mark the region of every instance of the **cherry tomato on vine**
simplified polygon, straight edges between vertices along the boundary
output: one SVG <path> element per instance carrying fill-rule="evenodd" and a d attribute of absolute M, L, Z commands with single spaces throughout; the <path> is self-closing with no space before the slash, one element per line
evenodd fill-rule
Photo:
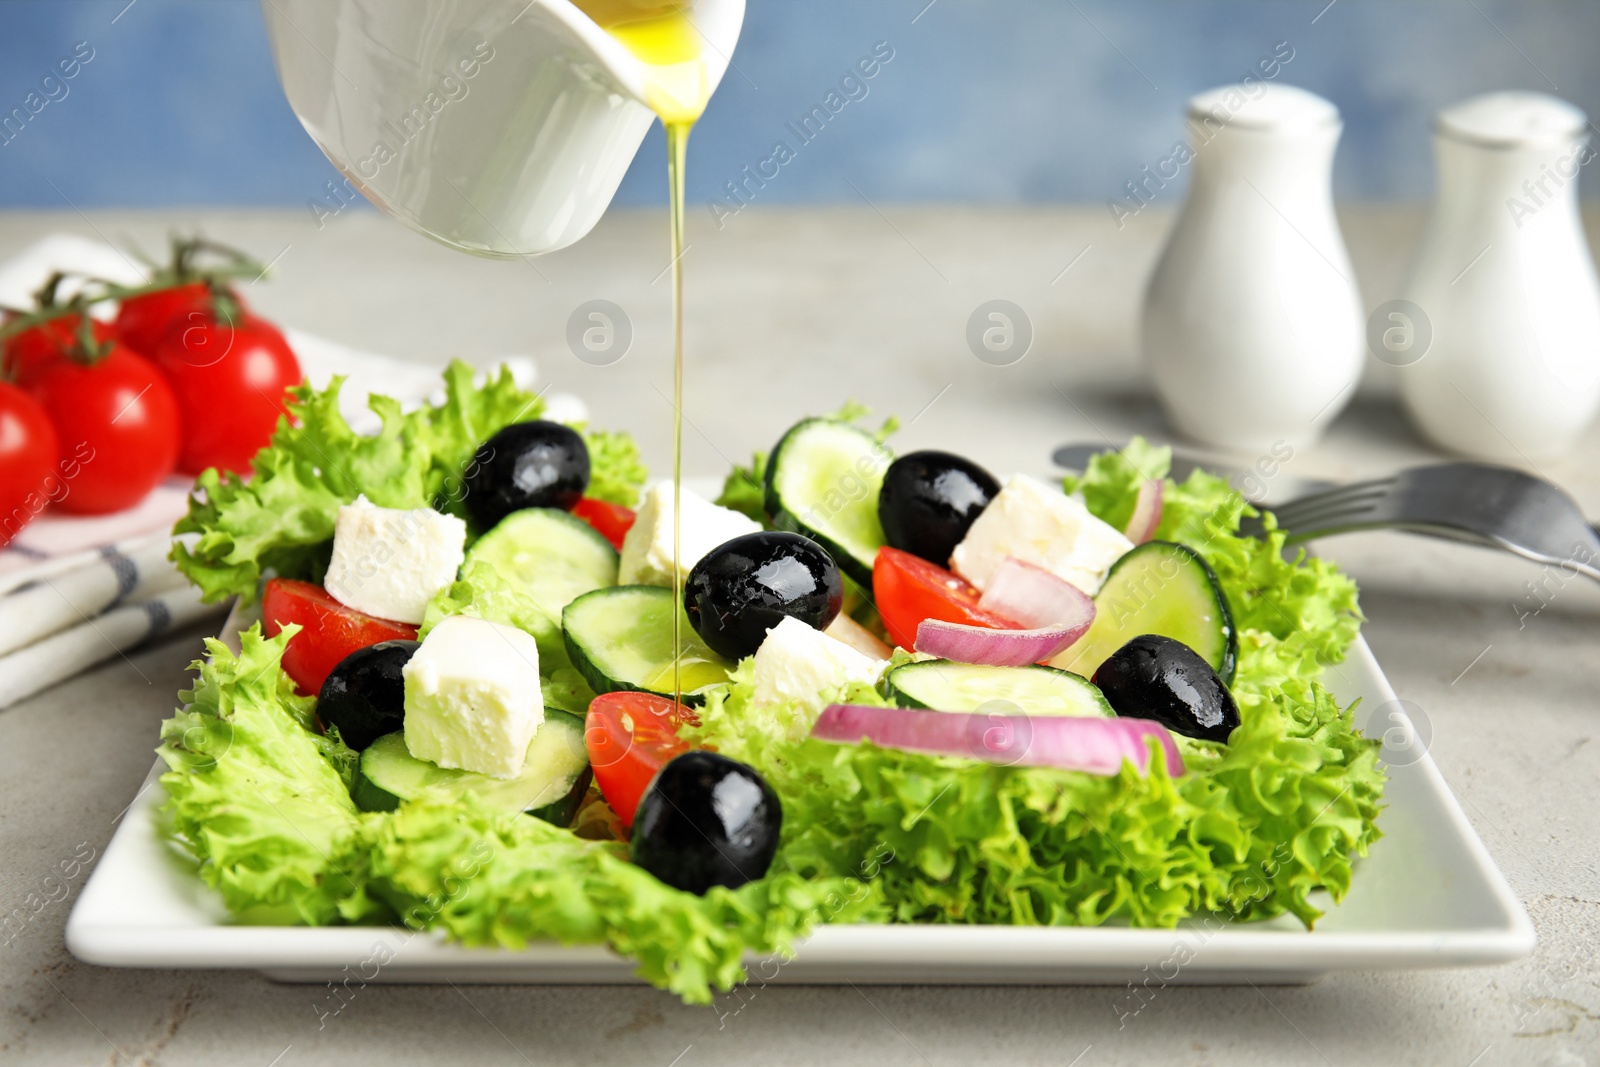
<path fill-rule="evenodd" d="M 120 339 L 137 353 L 148 358 L 154 357 L 160 343 L 172 327 L 190 325 L 190 312 L 204 311 L 212 305 L 212 294 L 205 282 L 193 282 L 128 298 L 122 302 L 115 320 L 115 328 Z M 242 313 L 245 309 L 242 299 L 230 289 L 229 294 Z"/>
<path fill-rule="evenodd" d="M 78 341 L 82 317 L 77 314 L 68 314 L 33 327 L 4 341 L 3 370 L 16 384 L 26 387 L 52 365 L 66 358 Z M 115 330 L 108 324 L 95 320 L 91 325 L 94 341 L 102 343 L 114 340 Z"/>
<path fill-rule="evenodd" d="M 57 485 L 53 479 L 59 454 L 56 434 L 43 408 L 23 390 L 9 383 L 0 382 L 0 547 L 4 546 L 45 507 Z"/>
<path fill-rule="evenodd" d="M 287 413 L 287 390 L 303 381 L 299 363 L 281 332 L 265 319 L 242 313 L 232 321 L 218 317 L 208 308 L 192 307 L 179 322 L 174 322 L 156 346 L 153 360 L 172 385 L 184 430 L 177 466 L 181 472 L 194 475 L 210 467 L 247 474 L 257 452 L 268 443 L 280 416 Z"/>
<path fill-rule="evenodd" d="M 75 460 L 64 494 L 56 504 L 61 510 L 78 514 L 102 514 L 133 506 L 174 470 L 181 427 L 176 400 L 166 381 L 152 364 L 118 344 L 91 366 L 65 357 L 47 366 L 27 387 L 54 425 L 63 459 Z"/>

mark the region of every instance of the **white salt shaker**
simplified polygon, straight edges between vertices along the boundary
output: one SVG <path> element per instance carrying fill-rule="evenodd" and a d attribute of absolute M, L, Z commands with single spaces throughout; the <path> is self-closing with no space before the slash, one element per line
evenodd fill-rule
<path fill-rule="evenodd" d="M 1186 202 L 1146 290 L 1142 315 L 1142 343 L 1148 374 L 1173 426 L 1183 434 L 1216 447 L 1245 451 L 1312 444 L 1352 396 L 1364 353 L 1361 301 L 1331 200 L 1331 166 L 1342 126 L 1337 108 L 1325 99 L 1290 85 L 1259 82 L 1210 90 L 1191 99 L 1187 113 L 1193 171 Z"/>
<path fill-rule="evenodd" d="M 1534 92 L 1499 92 L 1471 98 L 1438 113 L 1434 141 L 1438 172 L 1437 199 L 1401 290 L 1416 335 L 1408 350 L 1393 359 L 1375 347 L 1381 359 L 1398 364 L 1403 398 L 1419 430 L 1446 449 L 1486 459 L 1518 464 L 1564 453 L 1600 408 L 1600 281 L 1582 229 L 1577 196 L 1579 166 L 1593 158 L 1583 111 L 1554 97 Z"/>

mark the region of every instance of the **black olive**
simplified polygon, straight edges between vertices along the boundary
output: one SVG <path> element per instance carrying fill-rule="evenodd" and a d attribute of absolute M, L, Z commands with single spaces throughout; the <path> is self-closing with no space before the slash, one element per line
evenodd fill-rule
<path fill-rule="evenodd" d="M 401 670 L 420 646 L 420 642 L 411 640 L 389 640 L 355 650 L 342 659 L 327 676 L 318 695 L 317 714 L 324 725 L 337 728 L 344 743 L 354 750 L 361 751 L 379 737 L 403 728 L 404 684 Z"/>
<path fill-rule="evenodd" d="M 466 511 L 480 530 L 485 532 L 510 513 L 522 509 L 540 507 L 570 510 L 583 496 L 590 479 L 590 457 L 582 437 L 571 428 L 556 422 L 541 420 L 508 425 L 481 444 L 464 473 Z"/>
<path fill-rule="evenodd" d="M 963 457 L 940 451 L 917 451 L 899 457 L 887 468 L 880 492 L 878 512 L 888 545 L 944 566 L 977 517 L 1000 491 L 1000 485 L 990 473 Z"/>
<path fill-rule="evenodd" d="M 698 750 L 678 755 L 661 768 L 640 799 L 633 825 L 630 849 L 633 862 L 672 887 L 702 895 L 714 886 L 737 887 L 765 875 L 778 845 L 783 813 L 779 798 L 757 772 L 745 764 L 713 752 Z"/>
<path fill-rule="evenodd" d="M 1166 636 L 1148 634 L 1134 637 L 1102 663 L 1092 678 L 1118 715 L 1154 720 L 1175 732 L 1207 741 L 1226 742 L 1241 720 L 1234 698 L 1210 664 L 1190 647 Z"/>
<path fill-rule="evenodd" d="M 784 532 L 762 532 L 739 536 L 715 548 L 692 567 L 684 587 L 684 606 L 691 624 L 708 646 L 727 658 L 737 660 L 755 653 L 769 630 L 788 615 L 821 630 L 834 620 L 842 606 L 842 583 L 839 570 L 831 555 L 815 542 L 799 534 Z"/>

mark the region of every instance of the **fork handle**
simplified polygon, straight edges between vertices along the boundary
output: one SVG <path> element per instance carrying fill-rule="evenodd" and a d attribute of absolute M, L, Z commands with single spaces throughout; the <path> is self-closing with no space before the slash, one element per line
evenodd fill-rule
<path fill-rule="evenodd" d="M 1372 524 L 1326 529 L 1315 529 L 1286 532 L 1285 545 L 1297 544 L 1345 533 L 1384 530 L 1412 534 L 1504 551 L 1530 561 L 1572 570 L 1600 583 L 1600 567 L 1594 562 L 1584 562 L 1574 559 L 1554 559 L 1527 555 L 1501 542 L 1475 537 L 1449 528 L 1377 523 Z M 1258 519 L 1246 519 L 1241 523 L 1240 534 L 1259 537 L 1265 535 Z M 1600 562 L 1600 526 L 1589 526 L 1595 537 L 1597 549 L 1595 559 Z"/>

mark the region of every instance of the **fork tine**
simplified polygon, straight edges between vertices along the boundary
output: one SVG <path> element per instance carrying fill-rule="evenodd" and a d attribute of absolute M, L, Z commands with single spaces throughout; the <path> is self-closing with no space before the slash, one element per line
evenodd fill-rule
<path fill-rule="evenodd" d="M 1358 483 L 1299 499 L 1272 509 L 1281 527 L 1305 526 L 1308 521 L 1343 515 L 1347 511 L 1358 513 L 1368 510 L 1392 491 L 1396 481 L 1393 477 Z"/>
<path fill-rule="evenodd" d="M 1362 495 L 1377 491 L 1386 492 L 1392 488 L 1397 479 L 1393 477 L 1388 477 L 1349 484 L 1300 497 L 1287 503 L 1284 507 L 1296 507 L 1328 501 L 1336 501 L 1347 497 Z"/>
<path fill-rule="evenodd" d="M 1388 497 L 1388 492 L 1376 491 L 1366 494 L 1347 496 L 1337 500 L 1325 501 L 1296 502 L 1290 506 L 1273 510 L 1282 527 L 1299 526 L 1367 513 Z"/>
<path fill-rule="evenodd" d="M 1287 521 L 1280 521 L 1278 527 L 1289 535 L 1291 540 L 1306 540 L 1331 532 L 1351 528 L 1367 521 L 1375 521 L 1378 514 L 1375 506 L 1366 506 L 1324 512 L 1307 516 L 1294 515 Z"/>

